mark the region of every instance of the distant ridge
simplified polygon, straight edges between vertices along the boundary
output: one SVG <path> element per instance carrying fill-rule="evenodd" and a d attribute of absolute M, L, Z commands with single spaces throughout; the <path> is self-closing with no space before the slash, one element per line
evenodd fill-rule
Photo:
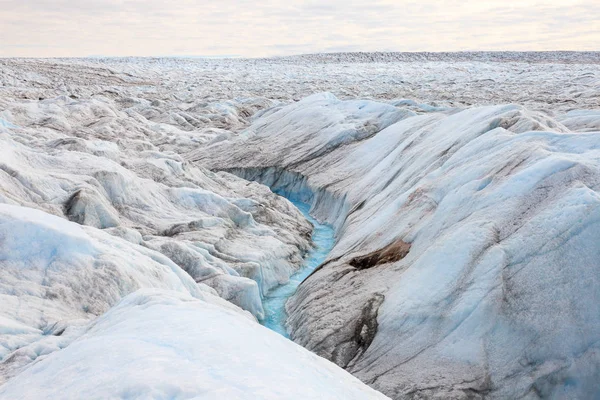
<path fill-rule="evenodd" d="M 580 63 L 600 64 L 600 51 L 587 51 L 583 52 L 573 51 L 546 51 L 540 52 L 518 51 L 468 51 L 464 52 L 351 52 L 306 54 L 272 58 L 284 62 L 295 62 L 299 60 L 321 63 L 352 63 L 381 62 L 386 63 L 395 62 L 450 61 L 510 62 L 549 63 Z"/>
<path fill-rule="evenodd" d="M 55 57 L 46 58 L 24 57 L 0 57 L 0 61 L 5 60 L 59 60 L 65 62 L 73 62 L 73 60 L 99 62 L 107 61 L 121 63 L 126 63 L 138 60 L 152 60 L 159 63 L 167 61 L 184 63 L 191 62 L 256 62 L 261 63 L 267 61 L 271 63 L 292 64 L 297 62 L 324 64 L 347 63 L 374 63 L 423 62 L 470 62 L 503 63 L 518 62 L 531 63 L 582 64 L 600 64 L 600 51 L 465 51 L 463 52 L 347 52 L 315 53 L 281 56 L 248 58 L 237 55 L 209 56 L 110 56 L 96 55 L 84 57 Z"/>

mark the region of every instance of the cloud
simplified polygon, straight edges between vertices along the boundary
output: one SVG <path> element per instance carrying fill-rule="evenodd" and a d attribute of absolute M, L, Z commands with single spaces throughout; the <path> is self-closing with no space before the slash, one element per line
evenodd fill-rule
<path fill-rule="evenodd" d="M 326 51 L 378 51 L 541 50 L 600 50 L 600 3 L 596 0 L 572 0 L 568 4 L 563 0 L 522 0 L 518 2 L 457 0 L 376 0 L 372 1 L 332 0 L 327 2 L 312 0 L 265 0 L 261 2 L 246 0 L 181 0 L 170 3 L 159 0 L 0 0 L 0 56 L 82 56 L 93 54 L 150 56 L 155 55 L 214 55 L 239 54 L 245 56 L 265 56 Z"/>

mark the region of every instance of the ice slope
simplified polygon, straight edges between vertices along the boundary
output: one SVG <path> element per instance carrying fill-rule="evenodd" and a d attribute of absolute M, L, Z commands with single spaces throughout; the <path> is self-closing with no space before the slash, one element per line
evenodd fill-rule
<path fill-rule="evenodd" d="M 572 110 L 560 117 L 560 122 L 569 128 L 575 131 L 591 132 L 600 131 L 600 110 Z"/>
<path fill-rule="evenodd" d="M 600 246 L 596 243 L 600 230 L 600 132 L 585 132 L 594 119 L 577 124 L 577 133 L 547 115 L 512 105 L 447 110 L 414 115 L 386 104 L 367 101 L 341 101 L 329 94 L 311 96 L 257 120 L 237 138 L 191 153 L 188 157 L 213 170 L 224 169 L 311 201 L 313 215 L 336 226 L 337 242 L 324 265 L 303 283 L 289 304 L 291 336 L 298 343 L 346 368 L 360 379 L 393 398 L 592 398 L 600 395 Z"/>
<path fill-rule="evenodd" d="M 64 350 L 54 353 L 33 365 L 0 388 L 0 399 L 166 399 L 281 399 L 332 399 L 346 400 L 387 399 L 383 394 L 378 393 L 335 365 L 231 310 L 178 292 L 145 289 L 127 296 L 105 314 L 84 328 L 82 335 Z"/>
<path fill-rule="evenodd" d="M 223 101 L 178 100 L 176 89 L 153 92 L 144 87 L 146 77 L 99 68 L 25 62 L 22 69 L 0 63 L 0 201 L 4 240 L 0 240 L 0 341 L 0 384 L 41 355 L 65 347 L 81 325 L 103 313 L 124 296 L 140 288 L 167 288 L 197 295 L 201 291 L 216 294 L 262 319 L 264 312 L 261 300 L 262 294 L 288 279 L 302 263 L 302 256 L 310 247 L 311 226 L 293 205 L 264 187 L 224 173 L 217 174 L 188 164 L 179 153 L 233 134 L 237 126 L 245 126 L 252 113 L 276 103 L 261 98 Z M 57 96 L 54 91 L 68 91 Z"/>
<path fill-rule="evenodd" d="M 233 305 L 217 297 L 215 292 L 206 285 L 196 283 L 193 278 L 171 260 L 161 254 L 91 227 L 82 226 L 39 210 L 14 205 L 0 204 L 0 360 L 0 383 L 19 372 L 24 366 L 42 356 L 67 346 L 81 325 L 105 312 L 123 297 L 141 288 L 159 288 L 175 291 L 199 298 L 214 297 L 212 301 L 234 309 Z"/>
<path fill-rule="evenodd" d="M 64 97 L 40 102 L 15 103 L 3 112 L 20 126 L 6 130 L 0 137 L 0 201 L 41 209 L 81 224 L 102 229 L 163 253 L 191 275 L 193 279 L 213 287 L 225 298 L 262 317 L 261 293 L 286 280 L 299 265 L 303 252 L 307 250 L 310 226 L 291 204 L 258 185 L 253 185 L 226 174 L 216 175 L 191 166 L 169 147 L 158 148 L 154 143 L 178 139 L 178 133 L 157 134 L 147 129 L 157 127 L 147 121 L 139 121 L 118 109 L 113 101 L 96 99 L 81 101 Z"/>

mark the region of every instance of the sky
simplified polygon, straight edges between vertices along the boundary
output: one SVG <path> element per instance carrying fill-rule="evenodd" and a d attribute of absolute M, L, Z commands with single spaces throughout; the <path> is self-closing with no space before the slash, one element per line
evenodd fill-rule
<path fill-rule="evenodd" d="M 600 50 L 600 0 L 480 0 L 374 0 L 370 1 L 338 0 L 266 0 L 262 1 L 232 0 L 0 0 L 0 57 L 158 56 L 225 56 L 258 57 L 323 52 L 352 51 L 455 51 L 478 50 Z"/>

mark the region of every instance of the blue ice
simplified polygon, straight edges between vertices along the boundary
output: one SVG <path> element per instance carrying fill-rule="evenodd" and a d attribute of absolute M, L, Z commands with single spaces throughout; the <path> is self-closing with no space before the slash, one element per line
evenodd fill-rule
<path fill-rule="evenodd" d="M 0 119 L 0 127 L 11 128 L 17 128 L 17 126 L 1 118 Z"/>
<path fill-rule="evenodd" d="M 265 318 L 261 321 L 263 325 L 272 330 L 279 333 L 285 337 L 290 337 L 285 327 L 287 316 L 285 309 L 285 305 L 287 301 L 294 293 L 301 282 L 307 277 L 325 260 L 327 255 L 334 245 L 334 231 L 332 227 L 328 225 L 320 223 L 309 215 L 310 207 L 308 204 L 291 199 L 291 201 L 314 226 L 312 237 L 314 248 L 306 255 L 303 265 L 299 271 L 291 277 L 288 283 L 278 286 L 267 293 L 263 300 L 263 305 L 265 312 Z"/>

